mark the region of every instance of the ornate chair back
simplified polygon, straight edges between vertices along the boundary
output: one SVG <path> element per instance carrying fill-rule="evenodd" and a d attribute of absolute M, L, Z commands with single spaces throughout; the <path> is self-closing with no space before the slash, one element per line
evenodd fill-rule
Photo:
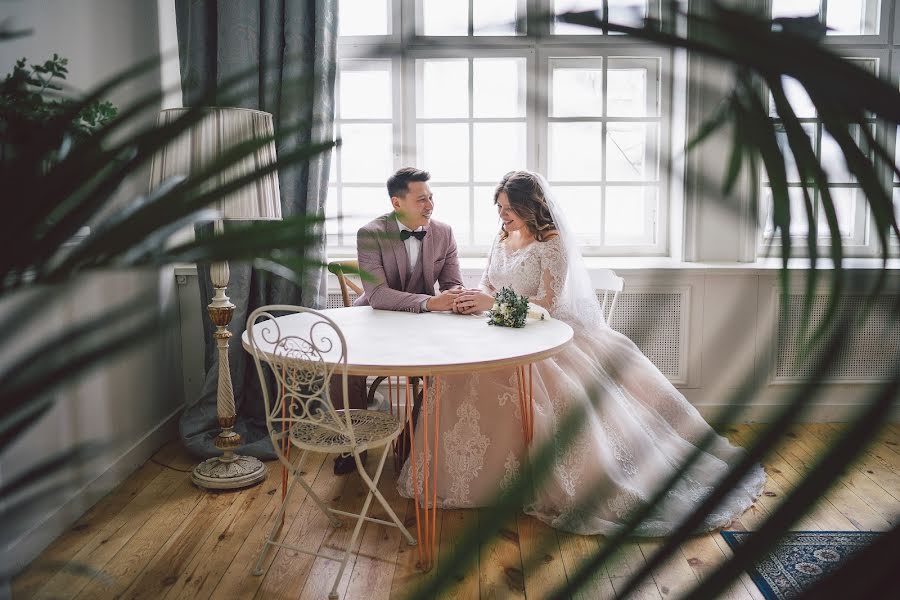
<path fill-rule="evenodd" d="M 352 446 L 356 442 L 349 410 L 336 410 L 330 399 L 329 385 L 332 375 L 338 374 L 342 381 L 343 394 L 347 397 L 347 354 L 345 338 L 335 323 L 322 313 L 305 307 L 286 305 L 267 305 L 253 311 L 247 321 L 247 333 L 260 381 L 265 406 L 267 427 L 279 459 L 290 468 L 289 437 L 293 428 L 308 425 L 323 428 L 347 439 Z"/>

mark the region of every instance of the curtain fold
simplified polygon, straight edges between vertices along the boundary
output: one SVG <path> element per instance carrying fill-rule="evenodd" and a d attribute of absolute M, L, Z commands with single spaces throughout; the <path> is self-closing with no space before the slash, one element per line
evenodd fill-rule
<path fill-rule="evenodd" d="M 196 105 L 205 92 L 211 91 L 217 105 L 259 109 L 273 114 L 276 131 L 297 131 L 279 141 L 277 150 L 280 155 L 308 144 L 332 139 L 336 64 L 337 2 L 330 0 L 175 0 L 179 54 L 185 107 Z M 232 332 L 229 354 L 238 418 L 235 428 L 245 443 L 237 452 L 265 458 L 275 458 L 266 432 L 263 401 L 252 361 L 239 342 L 249 313 L 261 304 L 282 303 L 319 308 L 325 305 L 326 277 L 324 268 L 310 268 L 302 274 L 300 286 L 240 263 L 229 263 L 231 274 L 227 293 L 237 308 L 228 329 Z M 206 265 L 198 268 L 203 316 L 206 376 L 199 399 L 188 399 L 180 424 L 181 437 L 189 451 L 203 458 L 221 454 L 212 443 L 219 430 L 216 420 L 217 360 L 212 325 L 205 311 L 213 292 Z M 330 151 L 308 161 L 278 171 L 283 215 L 309 214 L 323 217 L 330 164 Z M 319 227 L 314 245 L 302 251 L 305 258 L 322 263 L 325 258 L 325 232 Z M 237 87 L 226 90 L 223 84 L 236 76 L 250 71 Z"/>

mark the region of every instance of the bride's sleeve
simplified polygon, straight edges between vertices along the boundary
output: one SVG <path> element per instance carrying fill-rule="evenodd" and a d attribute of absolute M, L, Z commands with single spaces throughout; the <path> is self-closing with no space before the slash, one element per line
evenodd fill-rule
<path fill-rule="evenodd" d="M 495 238 L 488 255 L 486 264 L 479 285 L 480 288 L 487 293 L 492 294 L 496 292 L 496 289 L 491 285 L 489 277 L 489 272 L 494 249 L 497 243 L 497 238 Z"/>
<path fill-rule="evenodd" d="M 564 286 L 567 272 L 567 264 L 562 245 L 557 237 L 544 243 L 540 257 L 541 278 L 537 294 L 529 300 L 553 313 L 557 307 L 557 302 Z"/>

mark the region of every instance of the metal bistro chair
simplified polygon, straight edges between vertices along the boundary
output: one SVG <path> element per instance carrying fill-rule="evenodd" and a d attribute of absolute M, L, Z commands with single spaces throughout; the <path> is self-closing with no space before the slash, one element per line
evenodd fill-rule
<path fill-rule="evenodd" d="M 601 309 L 605 322 L 610 326 L 613 316 L 619 295 L 624 290 L 624 279 L 616 274 L 613 270 L 607 269 L 599 269 L 592 272 L 592 278 L 595 282 L 598 293 L 598 299 L 601 303 Z M 599 295 L 602 291 L 602 297 Z"/>
<path fill-rule="evenodd" d="M 329 399 L 329 382 L 333 374 L 339 374 L 347 398 L 347 354 L 345 338 L 333 320 L 314 310 L 290 305 L 271 305 L 257 308 L 247 320 L 247 334 L 263 392 L 267 426 L 277 456 L 293 479 L 282 499 L 282 504 L 253 571 L 253 575 L 262 575 L 261 567 L 269 547 L 276 546 L 320 557 L 341 563 L 328 598 L 338 599 L 337 588 L 345 569 L 350 552 L 356 542 L 364 520 L 398 528 L 411 546 L 417 543 L 377 488 L 390 447 L 403 428 L 403 424 L 396 416 L 381 411 L 336 409 Z M 277 541 L 275 537 L 283 522 L 284 511 L 298 482 L 334 527 L 342 526 L 339 515 L 356 519 L 355 529 L 341 559 Z M 301 474 L 302 461 L 307 451 L 335 454 L 347 453 L 353 456 L 359 473 L 369 490 L 359 514 L 329 508 L 317 495 Z M 360 459 L 360 452 L 384 446 L 374 477 L 368 475 Z M 366 516 L 373 498 L 377 499 L 391 518 L 387 521 Z M 290 322 L 291 330 L 288 334 L 273 313 L 283 313 Z M 296 464 L 292 463 L 290 457 L 292 446 L 301 452 Z M 274 377 L 276 393 L 272 398 L 266 381 Z"/>

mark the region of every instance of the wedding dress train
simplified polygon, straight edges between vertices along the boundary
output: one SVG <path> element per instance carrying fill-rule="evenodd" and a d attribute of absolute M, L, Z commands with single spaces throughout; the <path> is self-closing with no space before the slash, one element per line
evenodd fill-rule
<path fill-rule="evenodd" d="M 567 244 L 566 230 L 546 242 L 536 241 L 517 251 L 508 251 L 502 241 L 495 239 L 481 285 L 489 293 L 506 286 L 547 308 L 551 316 L 572 325 L 575 339 L 563 352 L 533 365 L 534 437 L 529 449 L 524 444 L 515 370 L 506 369 L 441 379 L 440 446 L 437 458 L 437 503 L 444 508 L 484 507 L 508 486 L 533 451 L 550 443 L 556 452 L 552 470 L 534 490 L 522 509 L 554 527 L 582 534 L 610 534 L 622 525 L 632 509 L 651 498 L 659 486 L 677 471 L 710 427 L 702 417 L 628 338 L 606 326 L 599 310 L 572 290 L 579 280 L 586 291 L 584 264 Z M 743 452 L 719 435 L 636 533 L 645 536 L 662 536 L 671 532 L 698 504 Z M 758 464 L 703 523 L 702 530 L 723 527 L 742 514 L 761 493 L 766 474 Z M 421 435 L 417 440 L 418 476 L 414 478 L 409 459 L 401 471 L 398 486 L 403 497 L 414 498 L 414 481 L 421 489 L 423 468 L 433 469 L 431 453 L 422 461 Z M 572 408 L 583 409 L 575 438 L 565 448 L 559 429 L 561 421 Z M 434 404 L 433 392 L 426 401 Z"/>

